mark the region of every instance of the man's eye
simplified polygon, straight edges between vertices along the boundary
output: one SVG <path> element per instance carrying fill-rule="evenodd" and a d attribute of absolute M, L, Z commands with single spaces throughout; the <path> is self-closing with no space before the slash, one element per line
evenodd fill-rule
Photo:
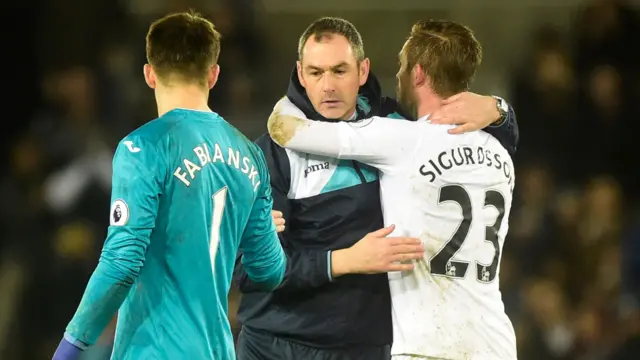
<path fill-rule="evenodd" d="M 341 75 L 346 73 L 346 71 L 344 70 L 335 70 L 334 73 L 338 75 Z"/>
<path fill-rule="evenodd" d="M 317 71 L 313 71 L 309 74 L 312 76 L 320 76 L 321 74 L 322 73 Z"/>

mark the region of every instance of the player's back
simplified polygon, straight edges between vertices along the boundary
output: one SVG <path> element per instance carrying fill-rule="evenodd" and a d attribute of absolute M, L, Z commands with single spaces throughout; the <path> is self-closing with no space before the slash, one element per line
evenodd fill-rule
<path fill-rule="evenodd" d="M 400 163 L 383 173 L 381 180 L 385 224 L 396 224 L 398 230 L 393 234 L 421 238 L 425 247 L 425 259 L 418 262 L 412 272 L 389 274 L 392 297 L 394 328 L 393 354 L 411 354 L 450 359 L 516 359 L 515 337 L 512 325 L 505 313 L 499 288 L 499 266 L 504 239 L 507 233 L 514 181 L 513 163 L 507 151 L 490 135 L 480 131 L 459 135 L 451 135 L 446 132 L 450 127 L 420 121 L 414 125 L 415 143 L 406 145 L 411 149 Z"/>
<path fill-rule="evenodd" d="M 132 152 L 148 153 L 157 168 L 166 170 L 161 182 L 155 226 L 152 231 L 144 265 L 137 280 L 119 313 L 114 359 L 219 359 L 234 358 L 233 341 L 227 317 L 227 298 L 236 256 L 256 201 L 260 201 L 260 188 L 269 181 L 262 155 L 257 147 L 215 113 L 176 109 L 141 127 L 123 140 Z M 129 216 L 125 198 L 121 204 L 126 212 L 119 221 L 126 223 Z"/>

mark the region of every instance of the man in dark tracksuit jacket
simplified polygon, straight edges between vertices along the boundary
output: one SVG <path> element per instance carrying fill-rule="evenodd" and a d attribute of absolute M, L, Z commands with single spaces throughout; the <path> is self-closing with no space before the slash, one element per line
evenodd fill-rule
<path fill-rule="evenodd" d="M 372 168 L 351 160 L 319 159 L 311 155 L 289 151 L 279 147 L 266 133 L 256 141 L 263 151 L 270 171 L 274 209 L 282 211 L 287 222 L 287 229 L 279 235 L 289 259 L 285 279 L 279 288 L 271 293 L 262 292 L 252 285 L 243 269 L 240 260 L 236 265 L 235 280 L 243 294 L 238 314 L 239 319 L 243 326 L 238 342 L 238 360 L 377 360 L 390 359 L 390 346 L 392 342 L 391 303 L 387 273 L 371 275 L 350 274 L 335 279 L 331 279 L 330 251 L 351 247 L 367 234 L 383 227 L 377 172 Z M 357 119 L 378 116 L 403 118 L 395 99 L 381 97 L 380 86 L 373 74 L 369 74 L 368 80 L 360 89 L 357 105 Z M 314 109 L 299 80 L 294 66 L 286 96 L 311 119 L 328 121 Z M 517 126 L 513 112 L 509 107 L 509 115 L 501 126 L 485 129 L 499 139 L 506 148 L 514 152 L 517 139 Z"/>

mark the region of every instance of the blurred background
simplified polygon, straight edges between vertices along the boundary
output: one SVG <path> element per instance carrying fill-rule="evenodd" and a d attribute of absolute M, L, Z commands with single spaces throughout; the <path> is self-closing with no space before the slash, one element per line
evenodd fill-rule
<path fill-rule="evenodd" d="M 49 359 L 75 309 L 98 258 L 108 223 L 112 153 L 118 140 L 156 115 L 153 93 L 143 84 L 144 35 L 152 20 L 167 13 L 194 8 L 211 18 L 223 36 L 220 81 L 211 94 L 211 107 L 253 139 L 262 133 L 272 106 L 286 90 L 290 70 L 296 59 L 297 39 L 311 21 L 320 16 L 341 16 L 353 22 L 362 34 L 372 67 L 388 95 L 393 95 L 398 52 L 414 21 L 426 18 L 450 18 L 470 26 L 484 45 L 485 59 L 472 91 L 503 96 L 516 108 L 522 137 L 517 157 L 517 194 L 502 262 L 502 290 L 507 310 L 516 328 L 520 359 L 640 359 L 640 216 L 637 184 L 640 179 L 638 146 L 640 89 L 640 1 L 608 0 L 234 0 L 45 0 L 20 2 L 7 0 L 1 5 L 2 57 L 9 65 L 3 75 L 6 93 L 4 99 L 0 192 L 0 360 Z M 86 356 L 87 360 L 108 359 L 114 323 Z M 230 295 L 230 317 L 234 327 L 238 293 Z"/>

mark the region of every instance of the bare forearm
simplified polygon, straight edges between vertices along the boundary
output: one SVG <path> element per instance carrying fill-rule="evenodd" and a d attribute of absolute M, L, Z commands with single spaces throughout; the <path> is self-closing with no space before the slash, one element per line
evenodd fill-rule
<path fill-rule="evenodd" d="M 336 278 L 353 272 L 352 266 L 349 261 L 349 249 L 339 249 L 331 252 L 331 270 L 332 278 Z"/>

